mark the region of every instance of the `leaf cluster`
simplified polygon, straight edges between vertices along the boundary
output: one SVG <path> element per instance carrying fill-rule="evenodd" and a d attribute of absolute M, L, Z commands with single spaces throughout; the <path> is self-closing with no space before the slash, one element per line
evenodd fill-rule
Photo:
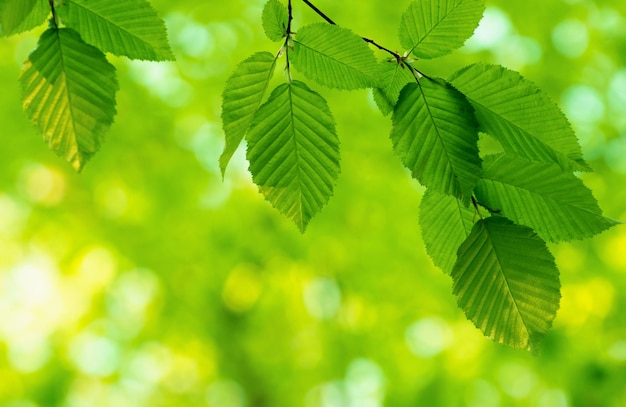
<path fill-rule="evenodd" d="M 49 26 L 40 37 L 37 47 L 25 61 L 20 79 L 23 90 L 23 107 L 33 124 L 37 127 L 52 150 L 67 160 L 77 171 L 81 171 L 86 163 L 99 149 L 116 115 L 116 96 L 118 85 L 115 67 L 107 61 L 105 52 L 134 59 L 157 61 L 173 60 L 174 56 L 169 47 L 165 25 L 147 0 L 108 1 L 104 0 L 0 0 L 0 36 L 7 36 L 34 29 L 48 20 Z"/>
<path fill-rule="evenodd" d="M 420 0 L 412 2 L 400 20 L 399 41 L 406 52 L 397 53 L 337 25 L 308 1 L 304 2 L 327 21 L 292 29 L 292 4 L 269 0 L 264 8 L 262 22 L 269 40 L 283 43 L 278 53 L 260 52 L 242 62 L 228 80 L 224 89 L 222 119 L 227 143 L 219 163 L 223 173 L 235 151 L 245 138 L 252 177 L 267 200 L 304 232 L 310 220 L 330 200 L 340 169 L 340 149 L 333 118 L 323 97 L 293 76 L 295 72 L 325 87 L 346 90 L 370 88 L 382 115 L 391 115 L 391 140 L 394 151 L 415 179 L 427 187 L 420 209 L 420 221 L 426 248 L 434 263 L 453 278 L 453 290 L 467 317 L 491 339 L 509 346 L 536 351 L 559 309 L 560 286 L 558 269 L 546 243 L 589 238 L 620 222 L 604 217 L 595 199 L 575 173 L 589 170 L 573 130 L 559 108 L 546 94 L 516 72 L 501 66 L 478 63 L 461 69 L 446 79 L 428 76 L 419 70 L 419 60 L 443 56 L 462 46 L 477 27 L 485 8 L 483 0 Z M 501 152 L 487 157 L 480 153 L 479 138 L 492 137 L 502 146 Z M 270 82 L 283 57 L 286 82 L 269 93 Z M 371 45 L 390 55 L 378 62 Z"/>

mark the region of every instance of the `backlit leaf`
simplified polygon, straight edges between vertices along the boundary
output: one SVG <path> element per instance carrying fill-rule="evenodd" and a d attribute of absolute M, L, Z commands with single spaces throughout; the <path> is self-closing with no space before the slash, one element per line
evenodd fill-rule
<path fill-rule="evenodd" d="M 269 99 L 257 112 L 247 135 L 248 147 L 247 155 L 254 181 L 259 187 L 260 191 L 273 206 L 296 223 L 301 232 L 305 230 L 310 219 L 321 210 L 333 193 L 334 185 L 340 171 L 339 162 L 339 142 L 336 134 L 334 120 L 324 99 L 301 82 L 294 82 L 281 85 L 274 90 Z"/>
<path fill-rule="evenodd" d="M 262 22 L 265 33 L 270 40 L 277 42 L 283 40 L 287 30 L 288 22 L 288 10 L 279 0 L 269 0 L 265 5 L 262 16 Z"/>
<path fill-rule="evenodd" d="M 467 202 L 481 172 L 481 161 L 479 157 L 477 144 L 478 138 L 478 131 L 471 107 L 462 94 L 442 80 L 429 80 L 423 77 L 419 82 L 406 85 L 402 91 L 392 117 L 393 125 L 391 134 L 394 150 L 404 164 L 422 184 L 437 191 L 454 196 Z"/>
<path fill-rule="evenodd" d="M 420 209 L 420 224 L 426 249 L 434 264 L 445 272 L 450 274 L 457 258 L 457 250 L 469 235 L 475 222 L 479 218 L 473 206 L 467 206 L 454 197 L 428 189 L 422 198 Z"/>
<path fill-rule="evenodd" d="M 0 36 L 7 36 L 24 32 L 32 29 L 43 24 L 51 12 L 50 6 L 47 0 L 0 0 Z"/>
<path fill-rule="evenodd" d="M 395 59 L 382 61 L 381 65 L 379 87 L 373 89 L 374 100 L 381 111 L 385 116 L 392 112 L 398 100 L 401 91 L 407 83 L 409 83 L 416 80 L 409 68 L 398 63 Z"/>
<path fill-rule="evenodd" d="M 127 0 L 121 1 L 99 0 L 64 0 L 61 6 L 57 8 L 64 24 L 80 33 L 81 37 L 87 42 L 106 52 L 135 59 L 156 61 L 173 60 L 174 58 L 169 46 L 165 24 L 147 0 Z"/>
<path fill-rule="evenodd" d="M 24 93 L 24 109 L 31 120 L 42 132 L 51 149 L 71 163 L 76 170 L 80 171 L 88 160 L 97 152 L 113 120 L 115 113 L 115 96 L 118 86 L 114 67 L 106 61 L 104 54 L 98 49 L 83 42 L 78 33 L 70 29 L 62 29 L 50 28 L 42 34 L 36 49 L 29 57 L 25 64 L 20 80 Z"/>
<path fill-rule="evenodd" d="M 580 179 L 570 173 L 564 173 L 557 164 L 533 162 L 511 155 L 505 154 L 497 156 L 490 156 L 485 159 L 483 175 L 476 188 L 477 199 L 492 208 L 501 210 L 502 214 L 516 222 L 534 228 L 543 239 L 554 242 L 587 238 L 606 230 L 619 222 L 603 217 L 600 209 L 590 190 L 586 188 Z"/>
<path fill-rule="evenodd" d="M 428 59 L 445 55 L 462 46 L 467 39 L 472 35 L 482 17 L 485 8 L 483 0 L 417 0 L 412 3 L 402 17 L 399 35 L 402 46 L 420 58 Z"/>
<path fill-rule="evenodd" d="M 583 158 L 578 141 L 567 119 L 555 103 L 551 101 L 547 95 L 518 73 L 499 66 L 479 63 L 462 69 L 453 75 L 450 80 L 453 85 L 468 97 L 474 108 L 482 130 L 494 137 L 501 143 L 505 150 L 533 161 L 551 162 L 559 164 L 564 170 L 590 170 Z"/>
<path fill-rule="evenodd" d="M 295 67 L 309 78 L 329 87 L 348 90 L 373 87 L 377 86 L 379 67 L 373 52 L 361 38 L 347 29 L 325 23 L 316 23 L 300 28 L 294 41 L 294 49 L 289 55 Z"/>
<path fill-rule="evenodd" d="M 488 337 L 497 342 L 514 348 L 538 351 L 540 342 L 549 330 L 559 308 L 560 296 L 560 286 L 559 275 L 554 260 L 545 243 L 528 227 L 517 225 L 502 217 L 492 217 L 476 222 L 470 235 L 459 249 L 457 261 L 452 271 L 453 291 L 457 297 L 460 306 L 468 318 Z"/>
<path fill-rule="evenodd" d="M 276 59 L 270 52 L 261 52 L 253 55 L 241 63 L 236 69 L 228 80 L 223 93 L 222 114 L 222 120 L 226 141 L 225 147 L 220 159 L 220 167 L 223 175 L 230 160 L 242 141 L 251 123 L 255 113 L 260 106 L 274 72 Z"/>

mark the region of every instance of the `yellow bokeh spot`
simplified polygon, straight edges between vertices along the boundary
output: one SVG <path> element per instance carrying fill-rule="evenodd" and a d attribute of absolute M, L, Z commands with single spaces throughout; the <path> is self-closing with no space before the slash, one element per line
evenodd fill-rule
<path fill-rule="evenodd" d="M 242 313 L 248 311 L 257 303 L 262 291 L 262 283 L 258 272 L 253 266 L 244 264 L 236 267 L 228 276 L 223 288 L 222 294 L 222 298 L 226 306 L 233 312 Z"/>
<path fill-rule="evenodd" d="M 65 179 L 62 173 L 55 169 L 38 164 L 30 164 L 23 169 L 21 175 L 21 185 L 25 193 L 31 202 L 46 206 L 52 206 L 58 204 L 63 198 L 65 194 L 66 184 Z"/>
<path fill-rule="evenodd" d="M 595 278 L 579 284 L 573 284 L 567 285 L 562 288 L 562 293 L 561 306 L 556 323 L 567 325 L 565 326 L 579 327 L 583 325 L 592 317 L 603 319 L 607 316 L 612 309 L 614 304 L 615 291 L 611 284 L 607 281 L 601 278 Z"/>
<path fill-rule="evenodd" d="M 626 272 L 626 231 L 617 234 L 608 240 L 604 246 L 603 252 L 603 258 L 608 265 L 623 272 Z"/>
<path fill-rule="evenodd" d="M 584 251 L 578 249 L 571 244 L 562 244 L 557 247 L 556 252 L 556 257 L 557 263 L 562 272 L 576 272 L 581 270 L 583 264 L 586 256 Z"/>
<path fill-rule="evenodd" d="M 11 370 L 6 369 L 4 370 L 0 370 L 0 395 L 7 398 L 18 398 L 24 396 L 24 386 L 22 381 L 18 373 Z"/>
<path fill-rule="evenodd" d="M 98 291 L 108 286 L 115 276 L 117 269 L 117 263 L 114 255 L 107 249 L 103 247 L 94 246 L 87 249 L 78 261 L 77 268 L 77 277 L 80 281 L 83 290 L 94 292 Z"/>
<path fill-rule="evenodd" d="M 116 186 L 112 187 L 104 188 L 98 191 L 98 201 L 100 204 L 104 213 L 107 217 L 114 218 L 121 217 L 126 213 L 128 206 L 128 195 L 126 189 Z"/>
<path fill-rule="evenodd" d="M 375 304 L 367 301 L 367 299 L 355 295 L 351 295 L 346 297 L 343 301 L 338 315 L 339 323 L 347 329 L 358 332 L 364 332 L 375 328 L 382 318 L 383 311 Z"/>
<path fill-rule="evenodd" d="M 133 188 L 118 180 L 111 180 L 103 182 L 99 185 L 94 194 L 94 198 L 100 212 L 104 216 L 111 219 L 117 219 L 133 223 L 138 223 L 144 220 L 151 208 L 149 201 L 139 189 Z"/>

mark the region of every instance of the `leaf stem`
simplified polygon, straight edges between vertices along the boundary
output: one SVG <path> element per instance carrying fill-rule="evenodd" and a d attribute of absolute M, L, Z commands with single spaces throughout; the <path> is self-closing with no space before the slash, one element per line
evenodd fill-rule
<path fill-rule="evenodd" d="M 480 212 L 479 208 L 479 204 L 475 197 L 472 194 L 471 200 L 476 212 L 482 221 L 483 220 L 484 220 L 482 215 Z"/>
<path fill-rule="evenodd" d="M 413 66 L 408 62 L 405 59 L 405 57 L 400 57 L 400 63 L 408 68 L 411 72 L 418 83 L 421 77 L 425 77 L 426 79 L 433 80 L 429 76 L 425 74 L 421 71 Z"/>
<path fill-rule="evenodd" d="M 286 60 L 286 70 L 289 83 L 292 83 L 292 78 L 290 68 L 289 51 L 291 44 L 292 39 L 291 38 L 292 33 L 291 28 L 293 17 L 292 3 L 291 0 L 288 0 L 288 20 L 286 37 L 284 45 Z"/>
<path fill-rule="evenodd" d="M 54 0 L 48 0 L 50 7 L 52 15 L 52 21 L 54 25 L 54 28 L 58 28 L 58 19 L 55 8 L 54 4 Z"/>
<path fill-rule="evenodd" d="M 492 214 L 497 214 L 501 213 L 501 210 L 492 208 L 480 202 L 473 196 L 472 197 L 472 202 L 478 213 L 479 206 L 482 207 L 488 211 Z"/>

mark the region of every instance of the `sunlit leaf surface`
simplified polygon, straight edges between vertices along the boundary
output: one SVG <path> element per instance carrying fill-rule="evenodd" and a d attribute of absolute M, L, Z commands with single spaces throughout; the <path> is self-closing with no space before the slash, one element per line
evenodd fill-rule
<path fill-rule="evenodd" d="M 64 0 L 58 8 L 59 12 L 67 26 L 79 32 L 85 41 L 105 51 L 135 59 L 161 61 L 174 59 L 168 43 L 165 25 L 147 0 L 128 0 L 120 1 L 98 0 Z"/>
<path fill-rule="evenodd" d="M 357 89 L 377 86 L 378 65 L 372 51 L 363 40 L 348 29 L 323 23 L 317 23 L 300 28 L 294 40 L 293 63 L 297 69 L 303 72 L 307 77 L 316 81 L 323 85 L 333 88 L 346 89 Z"/>
<path fill-rule="evenodd" d="M 392 117 L 393 125 L 391 134 L 394 150 L 404 164 L 422 184 L 437 191 L 467 200 L 479 177 L 481 161 L 479 157 L 477 144 L 478 138 L 477 125 L 472 115 L 472 108 L 464 97 L 459 92 L 444 81 L 423 78 L 420 82 L 406 85 L 402 91 Z"/>
<path fill-rule="evenodd" d="M 399 34 L 401 44 L 404 48 L 420 58 L 429 59 L 445 55 L 462 46 L 467 39 L 472 35 L 482 17 L 485 6 L 483 0 L 417 0 L 412 3 L 402 16 Z"/>
<path fill-rule="evenodd" d="M 113 121 L 116 111 L 115 95 L 118 88 L 114 67 L 106 61 L 104 54 L 97 49 L 83 42 L 78 33 L 70 29 L 61 29 L 49 28 L 41 37 L 37 48 L 26 62 L 20 79 L 23 89 L 23 105 L 31 120 L 43 134 L 51 149 L 64 158 L 78 171 L 82 170 L 87 161 L 98 151 L 106 133 Z"/>
<path fill-rule="evenodd" d="M 256 113 L 248 134 L 248 158 L 253 179 L 269 202 L 294 222 L 303 233 L 311 218 L 321 210 L 332 194 L 339 171 L 339 142 L 336 134 L 334 120 L 324 99 L 301 82 L 295 81 L 290 84 L 284 84 L 275 89 L 267 102 Z"/>
<path fill-rule="evenodd" d="M 547 333 L 559 307 L 560 293 L 559 274 L 553 258 L 546 245 L 530 228 L 513 224 L 510 220 L 499 217 L 493 217 L 477 222 L 468 238 L 459 248 L 457 260 L 452 271 L 452 278 L 454 282 L 454 292 L 458 298 L 459 304 L 469 319 L 487 336 L 497 342 L 516 348 L 538 351 L 540 342 Z"/>

